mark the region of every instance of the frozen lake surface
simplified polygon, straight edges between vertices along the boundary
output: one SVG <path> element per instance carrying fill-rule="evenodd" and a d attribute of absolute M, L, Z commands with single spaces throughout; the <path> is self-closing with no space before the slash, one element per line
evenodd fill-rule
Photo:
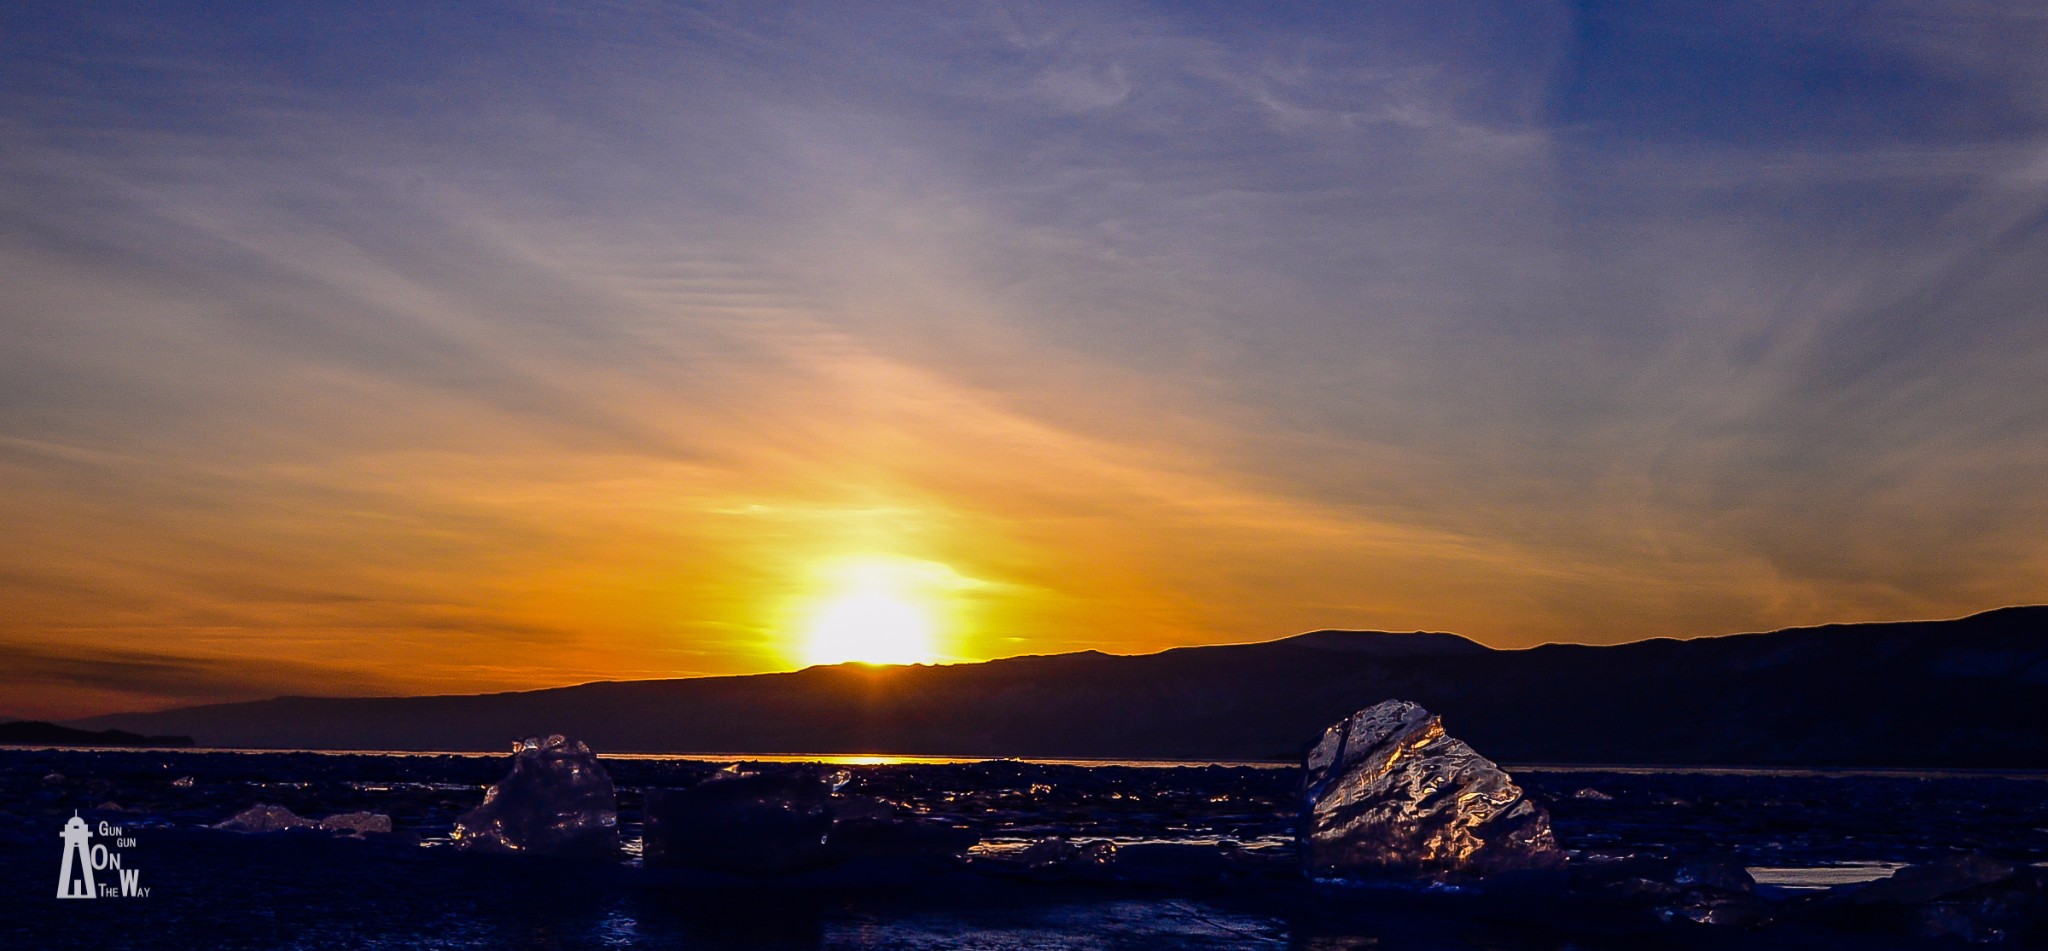
<path fill-rule="evenodd" d="M 975 873 L 971 862 L 946 873 L 899 868 L 842 869 L 784 879 L 744 880 L 681 876 L 637 865 L 642 789 L 694 784 L 732 758 L 604 757 L 619 791 L 625 846 L 619 862 L 591 869 L 461 855 L 445 845 L 453 823 L 505 769 L 504 755 L 0 749 L 0 885 L 10 910 L 0 921 L 0 946 L 164 948 L 842 948 L 1637 948 L 1646 938 L 1628 922 L 1575 921 L 1543 908 L 1422 890 L 1316 891 L 1290 878 L 1295 771 L 1268 765 L 1093 764 L 844 757 L 851 790 L 972 827 L 982 838 L 972 857 L 999 856 L 1051 836 L 1115 841 L 1134 871 L 1113 881 L 1055 881 Z M 1583 855 L 1647 852 L 1719 859 L 1750 867 L 1764 893 L 1786 896 L 1877 876 L 1967 849 L 2026 864 L 2048 860 L 2048 784 L 2040 776 L 1743 770 L 1693 771 L 1540 767 L 1516 771 L 1518 780 L 1552 811 L 1560 844 Z M 62 825 L 72 814 L 117 825 L 131 844 L 121 852 L 148 897 L 57 901 Z M 391 815 L 404 837 L 371 843 L 292 833 L 241 837 L 204 828 L 260 801 L 313 817 L 362 809 Z M 1913 947 L 1904 939 L 1780 929 L 1737 933 L 1697 928 L 1654 935 L 1655 944 L 1686 947 Z M 1183 876 L 1174 862 L 1228 848 L 1252 874 L 1222 879 Z"/>

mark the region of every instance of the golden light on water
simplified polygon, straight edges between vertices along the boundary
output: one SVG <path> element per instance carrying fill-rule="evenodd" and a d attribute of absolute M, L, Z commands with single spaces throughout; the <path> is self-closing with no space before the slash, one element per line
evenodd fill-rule
<path fill-rule="evenodd" d="M 940 657 L 941 617 L 948 614 L 948 582 L 959 577 L 945 566 L 906 560 L 864 559 L 838 563 L 821 572 L 826 580 L 821 593 L 805 612 L 804 637 L 799 654 L 806 664 L 866 663 L 875 664 L 929 663 Z"/>

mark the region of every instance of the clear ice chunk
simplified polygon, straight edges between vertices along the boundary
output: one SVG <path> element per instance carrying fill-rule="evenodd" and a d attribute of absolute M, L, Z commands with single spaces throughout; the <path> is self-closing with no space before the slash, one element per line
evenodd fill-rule
<path fill-rule="evenodd" d="M 1563 863 L 1546 810 L 1528 798 L 1499 766 L 1444 732 L 1439 718 L 1414 702 L 1390 700 L 1360 711 L 1328 728 L 1306 757 L 1300 796 L 1300 846 L 1306 872 L 1316 878 L 1367 875 L 1478 876 L 1507 871 L 1555 867 Z"/>
<path fill-rule="evenodd" d="M 483 805 L 457 818 L 452 838 L 459 848 L 485 853 L 526 854 L 589 859 L 607 859 L 616 856 L 619 844 L 616 793 L 609 775 L 584 743 L 553 734 L 543 739 L 530 737 L 514 743 L 511 772 L 487 789 Z"/>

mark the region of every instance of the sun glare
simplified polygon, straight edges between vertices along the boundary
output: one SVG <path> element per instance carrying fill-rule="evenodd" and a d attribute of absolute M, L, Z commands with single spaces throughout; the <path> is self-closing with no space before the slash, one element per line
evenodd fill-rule
<path fill-rule="evenodd" d="M 833 664 L 851 661 L 874 664 L 906 664 L 931 662 L 935 656 L 936 623 L 928 592 L 920 591 L 916 574 L 885 564 L 852 565 L 835 572 L 834 584 L 811 612 L 803 652 L 805 662 L 812 664 Z"/>

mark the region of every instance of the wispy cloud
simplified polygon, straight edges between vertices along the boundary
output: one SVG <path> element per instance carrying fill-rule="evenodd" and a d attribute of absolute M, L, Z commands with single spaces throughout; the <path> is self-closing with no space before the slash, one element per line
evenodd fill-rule
<path fill-rule="evenodd" d="M 629 4 L 511 7 L 488 16 L 363 7 L 239 21 L 26 4 L 10 10 L 0 77 L 0 493 L 0 642 L 32 653 L 48 709 L 66 712 L 273 690 L 493 689 L 594 679 L 764 670 L 787 664 L 793 601 L 817 560 L 862 551 L 935 561 L 987 584 L 959 657 L 1091 647 L 1134 651 L 1332 626 L 1454 629 L 1505 645 L 1962 612 L 2038 597 L 2048 575 L 2044 281 L 2048 171 L 2040 21 L 2020 5 L 1879 4 L 1820 11 L 1760 5 L 1677 19 L 1626 9 L 1505 6 L 1495 18 L 1398 9 L 1206 14 L 1108 3 L 897 11 Z M 235 666 L 276 660 L 278 675 L 236 681 Z M 1785 64 L 1847 78 L 1817 89 Z"/>

